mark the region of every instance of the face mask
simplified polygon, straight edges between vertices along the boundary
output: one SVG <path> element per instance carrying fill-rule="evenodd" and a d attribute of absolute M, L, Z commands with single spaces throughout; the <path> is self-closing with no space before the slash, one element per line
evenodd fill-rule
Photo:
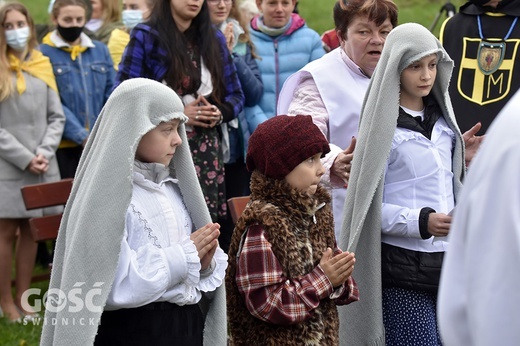
<path fill-rule="evenodd" d="M 126 28 L 131 29 L 135 27 L 135 26 L 143 21 L 143 12 L 140 10 L 123 10 L 122 13 L 122 20 Z"/>
<path fill-rule="evenodd" d="M 27 44 L 30 34 L 30 30 L 28 26 L 22 28 L 10 30 L 5 31 L 6 42 L 9 47 L 13 49 L 18 51 L 22 51 L 26 48 Z"/>
<path fill-rule="evenodd" d="M 66 42 L 71 43 L 77 40 L 80 36 L 83 30 L 83 27 L 63 27 L 59 25 L 57 27 L 58 32 L 60 35 Z"/>

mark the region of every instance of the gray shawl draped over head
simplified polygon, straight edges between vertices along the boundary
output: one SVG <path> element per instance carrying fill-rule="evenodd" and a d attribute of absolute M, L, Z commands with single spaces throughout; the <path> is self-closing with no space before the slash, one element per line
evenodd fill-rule
<path fill-rule="evenodd" d="M 179 133 L 183 143 L 178 147 L 170 165 L 170 174 L 179 179 L 179 186 L 187 208 L 197 229 L 212 221 L 199 184 L 187 141 L 184 122 L 188 119 L 184 114 L 184 107 L 179 97 L 169 87 L 149 79 L 138 78 L 125 81 L 115 89 L 102 110 L 90 135 L 79 164 L 71 193 L 65 209 L 57 240 L 50 284 L 41 345 L 92 345 L 96 335 L 99 321 L 115 276 L 125 224 L 125 216 L 132 197 L 132 181 L 135 153 L 142 136 L 164 121 L 180 119 Z M 205 336 L 211 345 L 226 345 L 226 317 L 224 284 L 214 294 L 206 317 Z M 68 296 L 72 290 L 82 292 L 76 295 L 87 305 L 77 311 L 71 301 L 63 298 L 53 308 L 49 306 L 50 301 L 58 296 L 59 290 Z M 88 292 L 97 292 L 89 298 Z"/>
<path fill-rule="evenodd" d="M 423 26 L 413 23 L 400 25 L 391 31 L 386 40 L 382 54 L 372 78 L 364 100 L 360 121 L 359 130 L 344 208 L 344 217 L 339 242 L 340 248 L 356 253 L 356 263 L 353 275 L 359 286 L 360 301 L 349 305 L 339 307 L 340 319 L 340 335 L 341 345 L 384 345 L 384 330 L 382 316 L 381 251 L 381 215 L 385 168 L 390 151 L 397 123 L 400 101 L 400 74 L 406 67 L 426 56 L 433 54 L 438 55 L 437 77 L 431 93 L 439 105 L 447 124 L 455 132 L 456 140 L 453 152 L 452 169 L 454 176 L 454 192 L 456 196 L 461 186 L 461 181 L 464 175 L 464 150 L 462 136 L 456 123 L 448 93 L 448 87 L 453 67 L 453 63 L 437 39 Z"/>

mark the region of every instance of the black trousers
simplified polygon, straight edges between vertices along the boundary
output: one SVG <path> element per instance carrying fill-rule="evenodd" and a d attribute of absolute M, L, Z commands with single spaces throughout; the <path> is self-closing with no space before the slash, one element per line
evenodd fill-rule
<path fill-rule="evenodd" d="M 246 168 L 243 157 L 240 157 L 236 163 L 225 164 L 225 175 L 226 195 L 226 199 L 242 196 L 249 195 L 250 193 L 249 185 L 250 181 L 250 174 Z M 222 219 L 218 220 L 221 226 L 220 230 L 221 234 L 219 238 L 219 244 L 223 251 L 227 253 L 229 248 L 230 242 L 234 228 L 234 224 L 228 211 L 226 219 Z"/>
<path fill-rule="evenodd" d="M 165 302 L 159 302 L 150 304 L 137 308 L 116 310 L 103 312 L 94 345 L 99 346 L 122 346 L 161 345 L 196 346 L 202 346 L 204 322 L 202 312 L 197 304 L 181 306 Z"/>
<path fill-rule="evenodd" d="M 77 147 L 67 148 L 61 148 L 56 151 L 56 156 L 60 172 L 61 177 L 62 179 L 69 178 L 74 178 L 75 173 L 78 166 L 83 149 L 82 145 Z"/>

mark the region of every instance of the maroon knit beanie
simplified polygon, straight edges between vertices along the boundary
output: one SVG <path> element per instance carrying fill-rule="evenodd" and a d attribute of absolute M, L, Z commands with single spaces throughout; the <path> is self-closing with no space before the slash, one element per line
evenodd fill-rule
<path fill-rule="evenodd" d="M 250 137 L 248 147 L 246 161 L 247 169 L 251 172 L 256 169 L 266 176 L 272 178 L 280 180 L 284 178 L 297 166 L 305 160 L 320 152 L 324 155 L 330 151 L 329 145 L 324 135 L 312 121 L 311 116 L 305 115 L 288 116 L 286 115 L 278 115 L 260 124 Z"/>

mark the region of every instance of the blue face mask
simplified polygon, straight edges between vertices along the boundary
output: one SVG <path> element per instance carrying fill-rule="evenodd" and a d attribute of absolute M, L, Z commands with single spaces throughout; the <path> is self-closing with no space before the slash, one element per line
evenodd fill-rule
<path fill-rule="evenodd" d="M 135 27 L 135 26 L 143 21 L 143 12 L 140 10 L 123 10 L 122 13 L 122 20 L 124 24 L 127 29 L 131 29 Z"/>
<path fill-rule="evenodd" d="M 30 36 L 30 30 L 28 26 L 22 28 L 10 30 L 5 31 L 6 42 L 8 46 L 12 49 L 19 51 L 23 51 L 26 47 Z"/>

